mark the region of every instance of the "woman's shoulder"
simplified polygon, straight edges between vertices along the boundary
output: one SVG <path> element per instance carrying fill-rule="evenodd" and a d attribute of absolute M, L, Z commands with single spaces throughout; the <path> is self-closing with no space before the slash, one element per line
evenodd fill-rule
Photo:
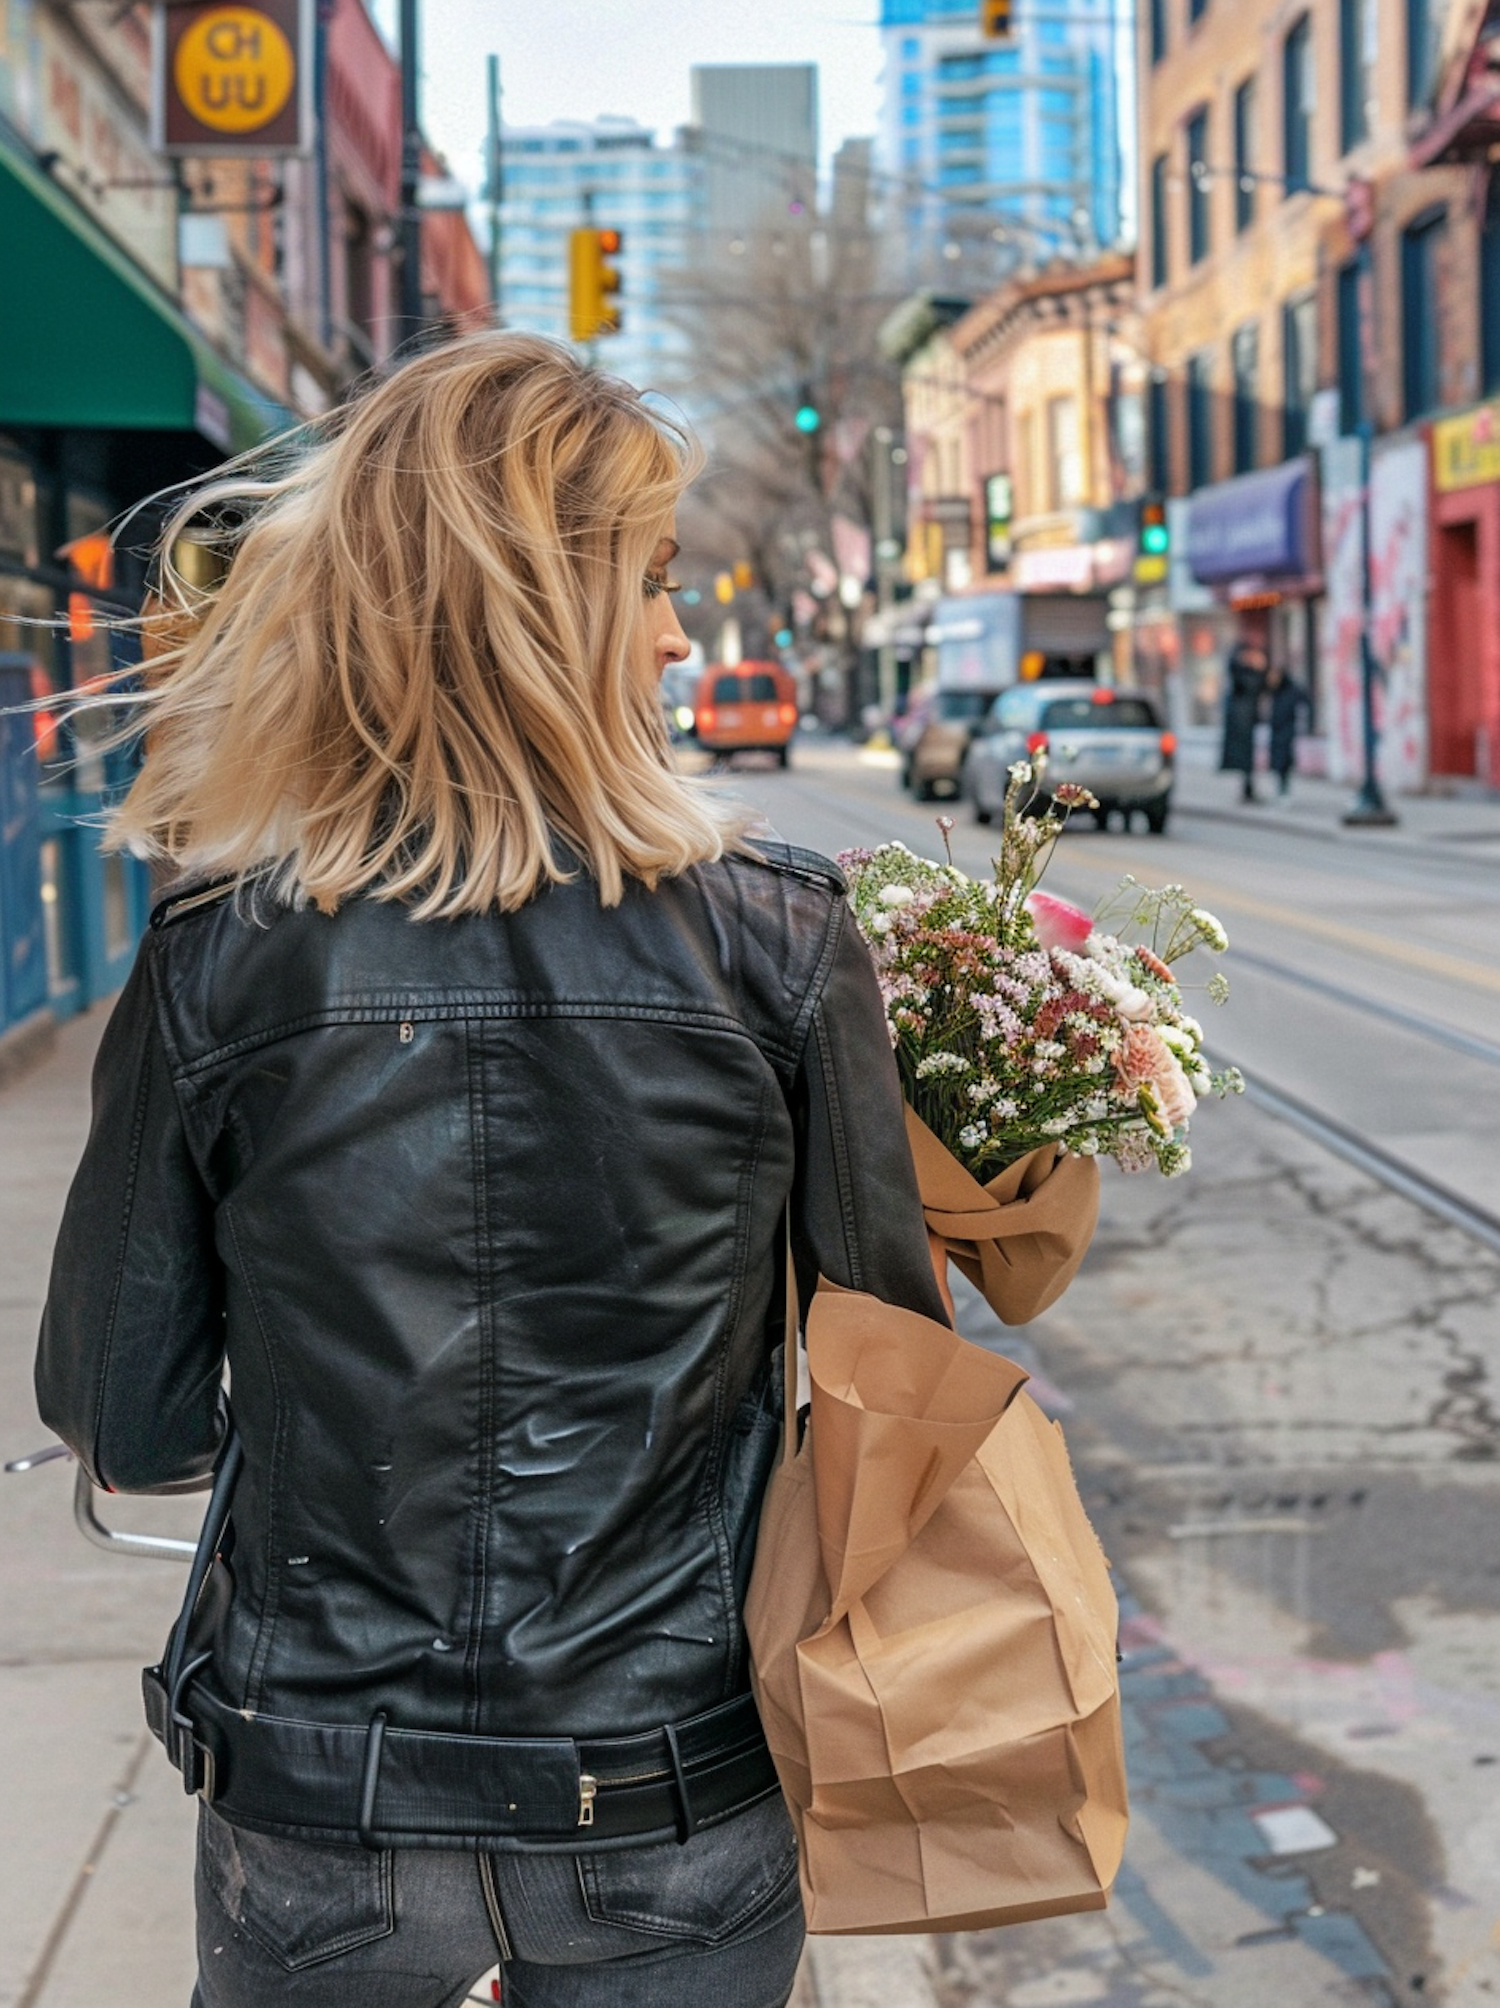
<path fill-rule="evenodd" d="M 842 896 L 847 890 L 846 878 L 838 864 L 819 852 L 784 842 L 774 836 L 751 834 L 744 839 L 741 847 L 728 856 L 727 863 L 762 867 Z"/>

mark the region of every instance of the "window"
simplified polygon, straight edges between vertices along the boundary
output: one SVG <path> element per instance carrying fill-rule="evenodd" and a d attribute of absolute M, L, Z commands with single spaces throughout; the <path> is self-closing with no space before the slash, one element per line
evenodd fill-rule
<path fill-rule="evenodd" d="M 1233 335 L 1231 348 L 1233 380 L 1233 460 L 1235 474 L 1251 471 L 1257 465 L 1259 446 L 1260 383 L 1259 378 L 1259 325 L 1252 322 L 1241 326 Z"/>
<path fill-rule="evenodd" d="M 1409 225 L 1402 235 L 1402 321 L 1405 418 L 1410 421 L 1436 409 L 1442 401 L 1440 324 L 1439 319 L 1441 273 L 1447 226 L 1446 209 L 1430 212 Z"/>
<path fill-rule="evenodd" d="M 1313 108 L 1313 61 L 1310 17 L 1303 15 L 1288 33 L 1283 46 L 1283 160 L 1286 191 L 1290 194 L 1306 190 L 1311 179 L 1311 132 Z"/>
<path fill-rule="evenodd" d="M 1151 488 L 1158 494 L 1166 494 L 1172 485 L 1169 390 L 1166 372 L 1152 371 L 1148 392 L 1148 477 Z"/>
<path fill-rule="evenodd" d="M 1084 474 L 1080 439 L 1078 403 L 1072 395 L 1051 397 L 1047 402 L 1046 414 L 1052 509 L 1061 511 L 1078 507 L 1084 500 Z"/>
<path fill-rule="evenodd" d="M 1356 259 L 1339 268 L 1336 280 L 1338 375 L 1341 433 L 1356 434 L 1364 423 L 1365 397 L 1363 349 L 1361 318 L 1361 263 Z"/>
<path fill-rule="evenodd" d="M 1165 57 L 1168 47 L 1168 31 L 1167 0 L 1150 0 L 1148 17 L 1150 58 L 1153 63 L 1159 62 Z"/>
<path fill-rule="evenodd" d="M 1487 395 L 1500 389 L 1500 179 L 1491 174 L 1483 228 L 1480 241 L 1480 296 L 1482 389 Z"/>
<path fill-rule="evenodd" d="M 1213 357 L 1211 352 L 1203 351 L 1189 358 L 1187 369 L 1187 431 L 1189 488 L 1196 489 L 1206 485 L 1213 479 Z"/>
<path fill-rule="evenodd" d="M 1434 11 L 1430 0 L 1406 0 L 1406 13 L 1408 56 L 1408 104 L 1412 109 L 1424 105 L 1431 93 L 1434 81 L 1435 57 L 1435 28 L 1441 18 L 1441 10 Z"/>
<path fill-rule="evenodd" d="M 1234 203 L 1235 227 L 1237 234 L 1247 230 L 1254 222 L 1256 210 L 1256 184 L 1253 178 L 1257 158 L 1256 129 L 1257 92 L 1254 77 L 1244 80 L 1235 92 L 1233 109 L 1235 186 Z"/>
<path fill-rule="evenodd" d="M 1316 385 L 1317 357 L 1316 318 L 1316 294 L 1309 293 L 1287 303 L 1283 309 L 1283 379 L 1284 385 L 1283 456 L 1291 459 L 1306 450 L 1310 408 Z"/>
<path fill-rule="evenodd" d="M 1190 262 L 1196 264 L 1208 256 L 1210 231 L 1210 189 L 1207 175 L 1208 113 L 1204 108 L 1189 118 L 1186 128 L 1186 148 L 1188 172 L 1188 233 Z"/>
<path fill-rule="evenodd" d="M 1150 703 L 1145 698 L 1115 696 L 1105 688 L 1090 697 L 1053 700 L 1041 711 L 1040 724 L 1043 729 L 1061 730 L 1159 729 L 1159 721 Z"/>
<path fill-rule="evenodd" d="M 1369 137 L 1371 101 L 1373 97 L 1377 38 L 1376 0 L 1339 0 L 1340 82 L 1340 116 L 1341 150 L 1346 153 Z"/>
<path fill-rule="evenodd" d="M 1166 285 L 1168 278 L 1168 227 L 1166 193 L 1168 166 L 1167 156 L 1161 154 L 1152 163 L 1150 177 L 1151 278 L 1154 288 Z"/>

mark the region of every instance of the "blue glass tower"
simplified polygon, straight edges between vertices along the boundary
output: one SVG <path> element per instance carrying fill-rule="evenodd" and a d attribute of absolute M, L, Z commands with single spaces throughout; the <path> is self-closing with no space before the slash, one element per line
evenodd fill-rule
<path fill-rule="evenodd" d="M 1117 13 L 1123 0 L 1015 0 L 1015 36 L 1004 44 L 981 38 L 977 0 L 883 0 L 881 24 L 885 63 L 881 132 L 882 168 L 899 185 L 911 282 L 958 292 L 986 285 L 1019 262 L 1044 262 L 1054 256 L 1083 256 L 1119 244 L 1122 234 L 1122 53 L 1130 44 Z"/>

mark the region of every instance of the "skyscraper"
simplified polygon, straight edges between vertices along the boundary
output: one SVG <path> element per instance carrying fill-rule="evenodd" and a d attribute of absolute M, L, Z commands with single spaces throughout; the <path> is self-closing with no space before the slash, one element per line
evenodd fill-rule
<path fill-rule="evenodd" d="M 691 72 L 694 139 L 703 159 L 703 220 L 711 256 L 716 243 L 743 239 L 750 232 L 775 229 L 778 220 L 810 210 L 816 197 L 818 130 L 816 65 L 788 64 L 695 66 Z"/>
<path fill-rule="evenodd" d="M 661 145 L 651 130 L 628 118 L 602 117 L 593 121 L 562 121 L 539 127 L 505 127 L 502 138 L 505 198 L 501 218 L 501 300 L 506 325 L 568 338 L 569 235 L 588 221 L 623 231 L 624 249 L 615 261 L 622 274 L 623 332 L 598 344 L 602 365 L 646 387 L 669 388 L 678 380 L 686 339 L 664 311 L 666 288 L 689 264 L 689 243 L 700 214 L 701 162 L 679 144 Z"/>
<path fill-rule="evenodd" d="M 979 32 L 977 0 L 882 0 L 881 29 L 885 55 L 880 143 L 881 166 L 900 191 L 910 283 L 971 291 L 990 284 L 1014 264 L 1089 253 L 1120 241 L 1122 187 L 1120 82 L 1128 41 L 1115 20 L 1116 0 L 1015 0 L 1015 35 L 1007 42 L 986 41 Z"/>

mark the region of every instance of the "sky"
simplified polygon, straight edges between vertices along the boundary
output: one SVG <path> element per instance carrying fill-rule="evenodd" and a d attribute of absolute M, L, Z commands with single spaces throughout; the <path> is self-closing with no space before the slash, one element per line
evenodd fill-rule
<path fill-rule="evenodd" d="M 423 126 L 456 175 L 477 187 L 482 177 L 486 56 L 500 54 L 505 123 L 528 124 L 607 113 L 628 115 L 667 134 L 690 117 L 690 66 L 701 62 L 813 61 L 820 69 L 820 135 L 825 161 L 845 136 L 875 132 L 880 64 L 877 0 L 590 0 L 425 0 L 422 10 Z M 378 0 L 376 14 L 394 42 L 396 0 Z"/>

